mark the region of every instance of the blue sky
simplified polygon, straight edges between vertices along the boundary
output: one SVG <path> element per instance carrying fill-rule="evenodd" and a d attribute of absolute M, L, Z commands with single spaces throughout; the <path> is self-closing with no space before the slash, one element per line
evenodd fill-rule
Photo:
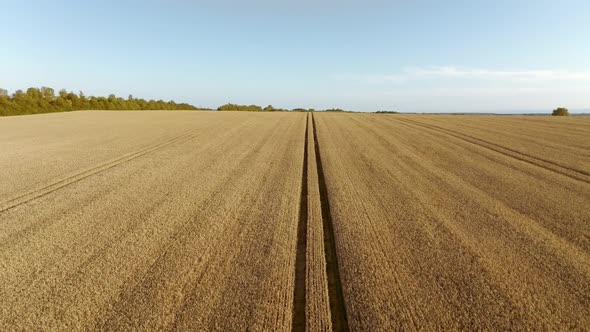
<path fill-rule="evenodd" d="M 0 27 L 4 37 L 0 51 L 0 86 L 11 91 L 32 86 L 49 86 L 99 95 L 111 94 L 190 102 L 201 106 L 214 107 L 227 102 L 285 107 L 327 108 L 338 107 L 362 111 L 389 110 L 414 111 L 546 111 L 561 105 L 576 110 L 590 110 L 590 1 L 394 1 L 332 1 L 278 1 L 264 0 L 242 1 L 0 1 Z"/>

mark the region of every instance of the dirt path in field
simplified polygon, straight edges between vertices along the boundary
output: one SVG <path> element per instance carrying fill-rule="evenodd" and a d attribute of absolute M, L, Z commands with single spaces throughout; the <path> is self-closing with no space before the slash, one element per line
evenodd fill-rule
<path fill-rule="evenodd" d="M 313 115 L 308 115 L 305 135 L 304 166 L 302 174 L 302 184 L 296 267 L 293 322 L 292 331 L 349 331 L 341 283 L 328 195 L 327 194 L 320 152 Z"/>
<path fill-rule="evenodd" d="M 340 274 L 334 229 L 330 205 L 330 199 L 328 194 L 320 149 L 320 143 L 318 142 L 317 131 L 314 118 L 312 116 L 314 147 L 316 160 L 320 202 L 323 228 L 327 283 L 328 285 L 328 291 L 331 313 L 331 324 L 333 329 L 337 331 L 347 331 L 349 330 Z"/>
<path fill-rule="evenodd" d="M 309 144 L 308 140 L 309 130 L 309 116 L 307 116 L 305 128 L 303 158 L 300 206 L 297 234 L 297 242 L 295 268 L 295 278 L 294 291 L 293 314 L 292 331 L 299 331 L 305 330 L 306 324 L 306 302 L 307 304 L 306 287 L 307 257 L 308 219 L 308 165 L 309 160 L 308 155 Z"/>

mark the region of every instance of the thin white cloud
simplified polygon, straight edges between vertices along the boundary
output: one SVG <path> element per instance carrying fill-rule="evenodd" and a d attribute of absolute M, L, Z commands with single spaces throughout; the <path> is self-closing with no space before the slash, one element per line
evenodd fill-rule
<path fill-rule="evenodd" d="M 494 80 L 499 79 L 523 80 L 542 81 L 569 80 L 590 80 L 590 72 L 579 72 L 559 70 L 526 70 L 514 71 L 494 70 L 474 68 L 459 68 L 450 66 L 444 67 L 434 67 L 427 69 L 422 69 L 410 70 L 410 74 L 417 76 L 435 77 L 466 78 Z"/>
<path fill-rule="evenodd" d="M 438 87 L 434 88 L 417 88 L 401 90 L 387 90 L 383 91 L 383 95 L 390 96 L 399 96 L 418 97 L 426 95 L 429 97 L 507 97 L 532 95 L 536 95 L 553 91 L 552 89 L 529 87 L 518 87 L 514 88 L 500 87 L 487 88 L 477 87 L 458 88 L 450 87 Z"/>
<path fill-rule="evenodd" d="M 380 75 L 365 75 L 361 76 L 347 75 L 339 75 L 334 78 L 339 79 L 354 79 L 362 81 L 377 83 L 381 82 L 404 83 L 414 81 L 426 81 L 449 80 L 461 81 L 463 80 L 529 82 L 527 83 L 560 81 L 583 82 L 590 82 L 590 72 L 585 71 L 549 70 L 497 70 L 481 68 L 473 68 L 449 66 L 432 66 L 430 67 L 417 67 L 405 68 L 399 73 Z"/>

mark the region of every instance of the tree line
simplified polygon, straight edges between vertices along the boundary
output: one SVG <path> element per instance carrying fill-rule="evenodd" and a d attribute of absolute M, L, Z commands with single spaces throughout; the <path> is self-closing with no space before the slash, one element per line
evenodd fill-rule
<path fill-rule="evenodd" d="M 177 103 L 173 101 L 153 100 L 148 100 L 135 98 L 131 95 L 126 99 L 116 96 L 112 94 L 107 97 L 86 96 L 81 90 L 78 94 L 64 90 L 60 90 L 56 95 L 54 89 L 48 87 L 36 88 L 32 87 L 25 91 L 19 90 L 10 95 L 6 89 L 0 89 L 0 116 L 72 111 L 77 110 L 195 110 L 200 109 L 187 103 Z"/>
<path fill-rule="evenodd" d="M 280 108 L 276 108 L 271 105 L 269 105 L 263 108 L 257 105 L 241 105 L 229 103 L 218 107 L 217 110 L 220 111 L 238 111 L 261 112 L 271 112 L 275 111 L 284 112 L 288 111 L 293 112 L 313 112 L 317 111 L 330 112 L 351 112 L 341 109 L 335 108 L 320 110 L 300 108 L 288 109 Z"/>
<path fill-rule="evenodd" d="M 125 99 L 112 94 L 107 97 L 86 96 L 81 90 L 78 94 L 61 89 L 57 94 L 51 87 L 30 87 L 26 91 L 18 90 L 11 94 L 5 89 L 0 89 L 0 116 L 32 114 L 73 111 L 80 110 L 211 110 L 206 108 L 200 108 L 187 103 L 177 103 L 173 101 L 135 99 L 131 94 Z M 271 105 L 263 107 L 256 105 L 241 105 L 229 103 L 216 108 L 220 111 L 279 112 L 289 111 L 294 112 L 312 112 L 316 111 L 333 112 L 350 112 L 342 109 L 335 108 L 320 110 L 300 108 L 288 109 L 276 108 Z"/>

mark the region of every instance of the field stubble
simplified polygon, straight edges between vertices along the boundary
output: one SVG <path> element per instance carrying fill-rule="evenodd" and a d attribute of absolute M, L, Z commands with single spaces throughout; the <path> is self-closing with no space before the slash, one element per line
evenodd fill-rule
<path fill-rule="evenodd" d="M 512 329 L 589 329 L 590 319 L 590 118 L 560 119 L 543 117 L 429 116 L 349 114 L 187 112 L 76 112 L 0 119 L 0 169 L 0 205 L 0 329 L 113 330 L 329 330 Z"/>
<path fill-rule="evenodd" d="M 442 329 L 587 329 L 590 323 L 590 216 L 589 212 L 590 190 L 586 173 L 588 159 L 573 152 L 589 143 L 588 119 L 580 118 L 573 124 L 577 131 L 574 135 L 568 132 L 569 125 L 559 121 L 522 118 L 500 119 L 496 124 L 495 117 L 449 117 L 322 114 L 316 118 L 333 215 L 349 322 L 352 330 Z M 570 139 L 550 141 L 553 146 L 564 145 L 561 154 L 555 155 L 540 147 L 547 138 L 541 127 Z M 576 148 L 566 147 L 577 138 Z M 529 132 L 524 142 L 519 132 Z M 507 133 L 496 137 L 490 131 Z M 487 127 L 474 131 L 473 126 Z"/>

